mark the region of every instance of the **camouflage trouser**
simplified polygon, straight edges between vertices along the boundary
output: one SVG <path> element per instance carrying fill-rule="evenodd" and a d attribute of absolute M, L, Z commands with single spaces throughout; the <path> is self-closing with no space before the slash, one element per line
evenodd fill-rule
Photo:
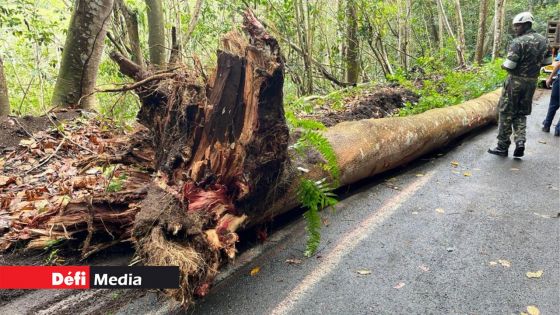
<path fill-rule="evenodd" d="M 526 141 L 526 115 L 530 115 L 532 108 L 532 100 L 536 87 L 536 79 L 518 77 L 509 75 L 504 84 L 499 105 L 499 120 L 498 147 L 501 149 L 507 149 L 511 143 L 510 138 L 513 130 L 514 142 L 521 141 Z"/>
<path fill-rule="evenodd" d="M 498 140 L 498 148 L 505 150 L 509 148 L 511 142 L 510 138 L 512 134 L 512 128 L 513 130 L 514 138 L 514 142 L 521 141 L 526 141 L 526 125 L 527 119 L 525 115 L 515 114 L 509 113 L 500 113 L 499 120 L 499 130 L 497 138 Z"/>

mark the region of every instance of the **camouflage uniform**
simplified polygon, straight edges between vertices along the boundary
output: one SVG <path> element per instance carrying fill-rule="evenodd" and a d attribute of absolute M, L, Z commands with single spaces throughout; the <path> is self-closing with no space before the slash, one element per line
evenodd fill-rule
<path fill-rule="evenodd" d="M 508 76 L 503 85 L 502 93 L 499 104 L 499 116 L 498 149 L 503 150 L 507 150 L 511 143 L 510 137 L 513 129 L 515 144 L 519 141 L 526 142 L 526 116 L 531 114 L 532 106 L 532 100 L 537 84 L 538 75 L 547 50 L 547 41 L 545 37 L 529 29 L 526 33 L 514 39 L 510 45 L 508 51 L 508 56 L 504 63 L 504 66 L 508 72 Z"/>

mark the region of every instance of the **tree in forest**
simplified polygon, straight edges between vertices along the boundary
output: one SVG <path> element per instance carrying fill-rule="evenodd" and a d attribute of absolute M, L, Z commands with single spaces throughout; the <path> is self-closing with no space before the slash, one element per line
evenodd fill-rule
<path fill-rule="evenodd" d="M 448 32 L 452 38 L 456 48 L 457 60 L 459 67 L 465 67 L 464 47 L 461 43 L 461 39 L 454 35 L 453 29 L 452 29 L 445 11 L 442 0 L 436 0 L 437 4 L 443 20 Z M 460 28 L 462 26 L 458 26 L 459 31 L 458 32 L 460 38 L 461 32 L 464 33 Z M 460 5 L 458 8 L 458 13 L 460 13 Z M 459 2 L 456 0 L 456 4 Z M 460 25 L 462 25 L 462 21 L 461 23 Z"/>
<path fill-rule="evenodd" d="M 10 108 L 9 101 L 7 84 L 6 79 L 4 74 L 3 63 L 1 56 L 0 59 L 0 116 L 7 115 L 10 113 Z"/>
<path fill-rule="evenodd" d="M 140 39 L 138 25 L 138 14 L 134 11 L 129 8 L 123 0 L 115 0 L 115 11 L 121 14 L 124 19 L 124 23 L 126 26 L 126 31 L 128 39 L 128 44 L 130 48 L 131 54 L 131 60 L 140 66 L 144 65 L 143 55 L 140 44 Z"/>
<path fill-rule="evenodd" d="M 347 20 L 348 24 L 347 29 L 347 49 L 346 60 L 347 64 L 346 73 L 346 78 L 347 82 L 353 84 L 357 83 L 360 73 L 359 53 L 358 30 L 358 21 L 356 11 L 356 5 L 354 0 L 347 0 Z"/>
<path fill-rule="evenodd" d="M 495 0 L 494 24 L 494 39 L 492 49 L 492 61 L 498 56 L 498 50 L 499 52 L 502 37 L 504 21 L 506 0 Z"/>
<path fill-rule="evenodd" d="M 94 90 L 99 66 L 101 60 L 108 24 L 108 20 L 111 14 L 113 6 L 113 0 L 98 0 L 94 1 L 82 0 L 77 0 L 72 14 L 64 48 L 61 64 L 52 99 L 52 105 L 59 106 L 76 106 L 82 108 L 89 108 L 94 105 L 95 99 L 92 94 Z"/>
<path fill-rule="evenodd" d="M 481 0 L 480 3 L 479 12 L 478 31 L 476 44 L 475 51 L 475 62 L 480 65 L 482 62 L 484 51 L 484 44 L 486 32 L 486 23 L 488 12 L 488 0 Z"/>
<path fill-rule="evenodd" d="M 149 27 L 148 42 L 149 46 L 150 62 L 157 67 L 165 66 L 167 53 L 166 49 L 165 32 L 165 22 L 163 12 L 162 0 L 146 0 L 148 21 Z"/>

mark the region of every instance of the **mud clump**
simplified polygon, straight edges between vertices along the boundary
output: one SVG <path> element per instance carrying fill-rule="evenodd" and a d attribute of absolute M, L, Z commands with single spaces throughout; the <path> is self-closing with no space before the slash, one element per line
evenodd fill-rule
<path fill-rule="evenodd" d="M 342 102 L 343 109 L 333 109 L 327 98 L 321 106 L 316 106 L 311 114 L 298 115 L 299 118 L 316 120 L 328 127 L 333 126 L 344 121 L 352 121 L 375 118 L 381 118 L 391 116 L 397 113 L 400 108 L 404 107 L 407 102 L 414 103 L 418 101 L 419 97 L 413 92 L 400 86 L 390 85 L 378 85 L 366 88 L 343 99 Z"/>

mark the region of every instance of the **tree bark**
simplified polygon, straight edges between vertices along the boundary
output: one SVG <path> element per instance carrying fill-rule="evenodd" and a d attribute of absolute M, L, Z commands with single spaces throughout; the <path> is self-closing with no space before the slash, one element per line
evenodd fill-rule
<path fill-rule="evenodd" d="M 492 50 L 492 60 L 496 59 L 498 56 L 501 43 L 503 28 L 504 12 L 506 0 L 495 0 L 495 7 L 494 14 L 495 18 L 494 29 L 494 36 Z"/>
<path fill-rule="evenodd" d="M 195 28 L 199 18 L 203 2 L 203 0 L 197 0 L 197 1 L 193 10 L 187 31 L 184 36 L 183 42 L 186 46 L 191 36 Z"/>
<path fill-rule="evenodd" d="M 1 56 L 0 59 L 0 116 L 6 115 L 10 114 L 10 108 L 9 99 L 8 88 L 6 78 L 4 73 L 3 62 Z"/>
<path fill-rule="evenodd" d="M 305 77 L 304 75 L 305 94 L 313 94 L 313 77 L 311 57 L 310 44 L 308 41 L 310 39 L 308 35 L 310 31 L 307 26 L 306 13 L 307 12 L 304 8 L 303 4 L 303 0 L 296 0 L 294 4 L 296 23 L 297 23 L 296 28 L 301 49 L 302 49 L 304 65 L 304 69 Z"/>
<path fill-rule="evenodd" d="M 464 52 L 461 46 L 460 42 L 454 34 L 446 14 L 445 11 L 442 0 L 436 0 L 443 20 L 446 27 L 448 31 L 454 42 L 456 50 L 458 65 L 460 67 L 464 67 L 465 65 L 465 61 Z"/>
<path fill-rule="evenodd" d="M 149 30 L 148 39 L 150 59 L 150 63 L 159 68 L 163 67 L 166 62 L 166 57 L 167 53 L 166 49 L 165 32 L 165 23 L 163 13 L 163 8 L 161 0 L 145 0 L 148 13 L 148 20 Z"/>
<path fill-rule="evenodd" d="M 95 103 L 95 99 L 92 93 L 95 87 L 98 69 L 101 60 L 108 23 L 113 7 L 113 0 L 99 0 L 95 1 L 77 0 L 72 14 L 62 57 L 61 64 L 52 99 L 52 105 L 59 106 L 68 106 L 84 108 L 91 108 Z"/>
<path fill-rule="evenodd" d="M 348 49 L 346 63 L 346 80 L 348 83 L 355 84 L 357 83 L 360 75 L 359 50 L 358 31 L 358 24 L 356 10 L 356 6 L 354 0 L 348 0 L 347 3 L 346 13 L 347 21 L 347 45 Z"/>
<path fill-rule="evenodd" d="M 460 46 L 460 50 L 463 54 L 463 63 L 465 62 L 464 58 L 465 46 L 465 35 L 463 17 L 460 0 L 455 0 L 455 5 L 457 20 L 457 29 L 458 45 Z"/>
<path fill-rule="evenodd" d="M 123 0 L 116 0 L 116 5 L 123 17 L 126 25 L 128 41 L 128 46 L 129 44 L 131 52 L 131 57 L 132 61 L 141 66 L 145 65 L 142 51 L 140 44 L 140 40 L 138 24 L 138 18 L 137 13 L 133 11 L 125 4 Z"/>
<path fill-rule="evenodd" d="M 475 51 L 475 63 L 481 64 L 484 54 L 484 44 L 486 32 L 486 24 L 488 13 L 488 0 L 481 0 L 479 8 L 479 16 L 478 31 L 476 44 Z"/>

